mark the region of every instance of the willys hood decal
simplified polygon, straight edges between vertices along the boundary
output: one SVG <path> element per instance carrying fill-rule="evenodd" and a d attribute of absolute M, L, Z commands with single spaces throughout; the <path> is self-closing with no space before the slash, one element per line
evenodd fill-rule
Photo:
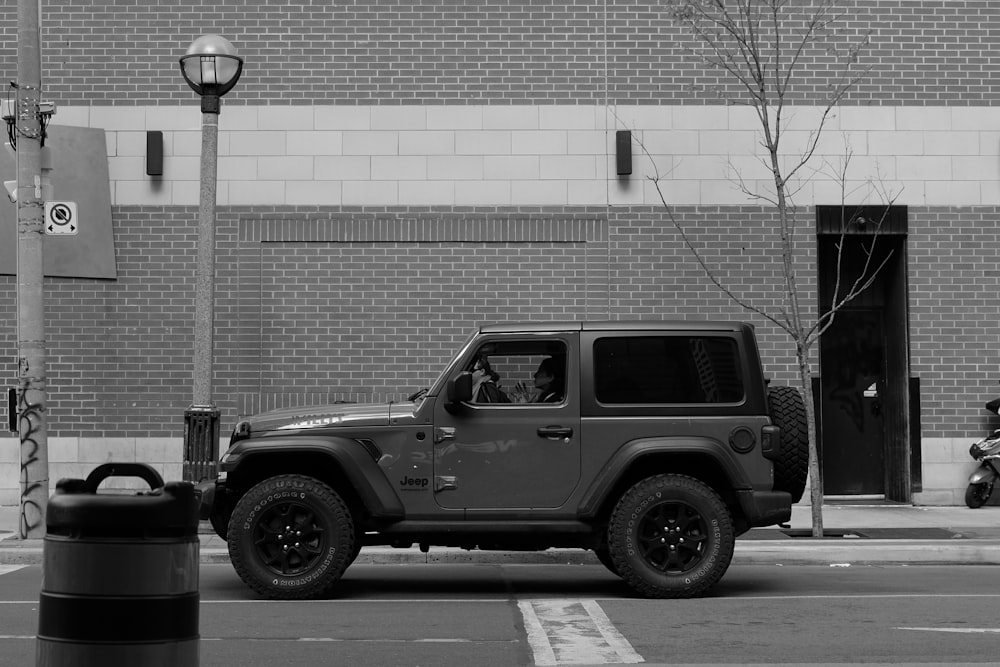
<path fill-rule="evenodd" d="M 253 432 L 273 430 L 296 430 L 345 426 L 384 426 L 389 424 L 391 420 L 412 417 L 415 403 L 403 403 L 373 404 L 336 404 L 317 406 L 304 406 L 274 410 L 247 418 Z"/>

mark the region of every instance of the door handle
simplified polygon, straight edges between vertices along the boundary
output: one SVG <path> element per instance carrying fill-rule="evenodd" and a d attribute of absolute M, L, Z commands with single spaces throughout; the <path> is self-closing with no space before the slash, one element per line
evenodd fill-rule
<path fill-rule="evenodd" d="M 537 432 L 539 436 L 547 439 L 556 440 L 562 439 L 568 442 L 573 434 L 573 429 L 570 427 L 554 426 L 544 426 L 538 428 Z"/>
<path fill-rule="evenodd" d="M 450 490 L 457 490 L 458 488 L 456 476 L 435 476 L 435 484 L 434 491 L 438 492 Z"/>
<path fill-rule="evenodd" d="M 445 441 L 455 439 L 455 427 L 440 427 L 434 429 L 434 443 L 438 444 Z"/>

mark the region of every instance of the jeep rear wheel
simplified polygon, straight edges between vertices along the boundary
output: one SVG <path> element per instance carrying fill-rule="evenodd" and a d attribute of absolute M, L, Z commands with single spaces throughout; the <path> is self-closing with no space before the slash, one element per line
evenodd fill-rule
<path fill-rule="evenodd" d="M 788 386 L 776 386 L 768 388 L 768 401 L 770 416 L 774 424 L 780 427 L 780 434 L 777 457 L 773 460 L 774 476 L 774 486 L 776 490 L 790 492 L 793 503 L 800 501 L 804 491 L 808 474 L 808 464 L 809 454 L 807 420 L 805 404 L 801 394 L 796 388 Z"/>
<path fill-rule="evenodd" d="M 652 598 L 687 598 L 703 594 L 718 582 L 727 570 L 734 552 L 735 535 L 730 514 L 720 497 L 710 487 L 693 478 L 677 475 L 658 475 L 639 482 L 625 493 L 615 507 L 609 527 L 608 544 L 616 571 L 628 585 L 644 596 Z"/>
<path fill-rule="evenodd" d="M 322 482 L 305 476 L 287 475 L 268 479 L 251 488 L 239 501 L 233 511 L 228 532 L 228 547 L 233 566 L 245 583 L 261 595 L 273 599 L 306 599 L 324 596 L 335 585 L 351 562 L 355 547 L 355 531 L 349 510 L 338 494 Z"/>

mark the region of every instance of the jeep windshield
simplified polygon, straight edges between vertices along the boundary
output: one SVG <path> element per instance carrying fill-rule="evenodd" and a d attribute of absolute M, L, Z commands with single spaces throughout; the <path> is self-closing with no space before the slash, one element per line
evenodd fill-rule
<path fill-rule="evenodd" d="M 412 400 L 418 403 L 426 396 L 437 396 L 442 392 L 448 377 L 448 373 L 453 364 L 456 359 L 463 358 L 481 329 L 477 328 L 470 333 L 455 355 L 448 361 L 435 381 L 431 384 L 429 388 L 422 389 L 412 394 Z"/>

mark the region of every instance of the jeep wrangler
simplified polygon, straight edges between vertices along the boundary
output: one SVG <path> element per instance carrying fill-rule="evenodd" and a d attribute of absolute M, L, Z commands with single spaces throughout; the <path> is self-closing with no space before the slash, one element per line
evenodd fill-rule
<path fill-rule="evenodd" d="M 402 402 L 374 405 L 349 404 L 276 410 L 238 421 L 219 464 L 217 479 L 203 484 L 202 515 L 226 541 L 234 569 L 255 592 L 272 599 L 304 599 L 329 595 L 364 545 L 437 546 L 492 550 L 587 549 L 639 594 L 650 597 L 690 597 L 704 594 L 724 576 L 734 552 L 735 538 L 751 528 L 786 522 L 805 487 L 808 454 L 805 409 L 800 393 L 792 387 L 766 387 L 752 324 L 728 322 L 618 322 L 487 325 L 475 330 L 433 384 Z M 499 392 L 479 392 L 483 382 L 498 384 Z"/>

